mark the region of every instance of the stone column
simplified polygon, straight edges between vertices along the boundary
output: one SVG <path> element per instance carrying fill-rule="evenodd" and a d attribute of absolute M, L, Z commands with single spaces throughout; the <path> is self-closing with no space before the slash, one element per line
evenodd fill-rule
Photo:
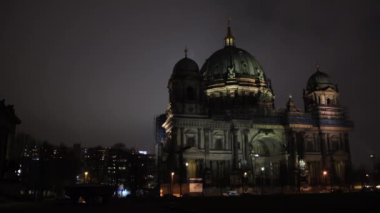
<path fill-rule="evenodd" d="M 202 149 L 203 141 L 202 139 L 204 138 L 202 137 L 203 129 L 199 128 L 198 128 L 198 136 L 197 145 L 198 149 Z"/>
<path fill-rule="evenodd" d="M 210 136 L 211 132 L 210 134 L 210 129 L 205 129 L 204 132 L 204 149 L 206 154 L 209 150 Z"/>
<path fill-rule="evenodd" d="M 233 153 L 233 167 L 234 169 L 238 169 L 238 135 L 237 135 L 239 130 L 234 128 L 234 129 L 230 130 L 232 131 L 232 137 Z"/>
<path fill-rule="evenodd" d="M 224 130 L 224 141 L 223 148 L 224 150 L 228 150 L 228 145 L 229 141 L 228 138 L 228 131 L 226 130 Z"/>
<path fill-rule="evenodd" d="M 243 154 L 244 152 L 243 156 L 244 160 L 248 161 L 247 162 L 248 164 L 249 158 L 249 153 L 250 155 L 249 151 L 250 153 L 248 142 L 248 130 L 245 130 L 243 136 L 243 146 L 244 150 Z"/>
<path fill-rule="evenodd" d="M 178 147 L 179 139 L 178 140 L 179 133 L 177 132 L 179 132 L 177 127 L 173 127 L 171 130 L 168 147 L 169 151 L 168 154 L 167 165 L 169 170 L 172 171 L 177 167 L 176 162 L 178 161 L 176 153 L 176 151 Z"/>
<path fill-rule="evenodd" d="M 184 143 L 184 132 L 183 127 L 181 127 L 179 133 L 179 144 L 178 144 L 181 150 L 182 147 L 183 149 Z"/>
<path fill-rule="evenodd" d="M 210 137 L 210 130 L 208 129 L 204 129 L 204 162 L 203 169 L 205 170 L 207 167 L 207 159 L 208 151 L 209 151 L 208 149 Z M 203 174 L 205 174 L 204 172 Z M 204 176 L 203 178 L 205 178 Z"/>

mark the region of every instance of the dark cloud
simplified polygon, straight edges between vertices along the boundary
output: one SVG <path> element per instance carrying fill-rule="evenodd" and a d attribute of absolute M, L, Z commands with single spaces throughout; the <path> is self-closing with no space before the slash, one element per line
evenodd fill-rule
<path fill-rule="evenodd" d="M 368 154 L 373 152 L 380 155 L 380 146 L 377 137 L 379 115 L 377 110 L 380 104 L 377 95 L 379 65 L 378 54 L 380 47 L 380 20 L 379 1 L 314 1 L 308 0 L 286 1 L 106 1 L 1 1 L 0 6 L 0 96 L 15 105 L 17 113 L 23 122 L 19 129 L 50 141 L 70 143 L 82 142 L 87 145 L 110 145 L 117 142 L 123 142 L 130 146 L 153 149 L 153 117 L 166 109 L 168 101 L 166 85 L 174 64 L 182 57 L 185 45 L 190 49 L 189 54 L 201 66 L 207 57 L 223 46 L 227 18 L 232 17 L 232 27 L 238 46 L 252 53 L 264 67 L 266 73 L 272 80 L 277 99 L 277 107 L 283 107 L 289 94 L 293 94 L 299 107 L 303 107 L 301 96 L 309 76 L 314 72 L 316 63 L 320 64 L 322 70 L 330 74 L 340 88 L 342 99 L 356 125 L 351 141 L 353 160 L 356 164 L 368 162 Z"/>

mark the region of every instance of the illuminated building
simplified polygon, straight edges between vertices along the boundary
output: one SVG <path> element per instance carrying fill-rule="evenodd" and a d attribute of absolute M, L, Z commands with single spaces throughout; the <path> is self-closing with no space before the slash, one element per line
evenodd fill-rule
<path fill-rule="evenodd" d="M 156 122 L 164 128 L 166 134 L 156 140 L 159 148 L 157 152 L 161 183 L 167 184 L 173 181 L 182 185 L 192 178 L 202 178 L 205 187 L 237 187 L 243 184 L 250 186 L 252 190 L 263 187 L 274 189 L 286 186 L 293 190 L 299 190 L 303 187 L 316 187 L 326 184 L 343 185 L 347 183 L 347 176 L 351 166 L 350 160 L 349 133 L 353 126 L 340 102 L 339 90 L 329 77 L 317 67 L 316 71 L 308 80 L 303 93 L 304 110 L 300 110 L 290 96 L 285 108 L 276 110 L 274 103 L 275 96 L 271 84 L 259 62 L 248 52 L 235 46 L 235 40 L 229 26 L 225 41 L 225 46 L 211 55 L 200 69 L 195 61 L 187 57 L 187 49 L 185 53 L 185 57 L 176 63 L 168 83 L 169 103 L 163 122 L 162 115 Z M 328 180 L 324 177 L 322 171 L 328 171 Z M 175 179 L 169 175 L 175 171 Z"/>

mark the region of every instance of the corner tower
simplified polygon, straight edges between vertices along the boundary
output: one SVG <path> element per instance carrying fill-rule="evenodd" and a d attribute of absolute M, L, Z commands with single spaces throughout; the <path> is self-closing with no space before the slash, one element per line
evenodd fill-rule
<path fill-rule="evenodd" d="M 317 146 L 320 150 L 321 158 L 321 168 L 324 172 L 322 178 L 328 174 L 330 179 L 326 180 L 330 185 L 339 185 L 347 183 L 349 172 L 351 169 L 351 161 L 349 145 L 349 133 L 352 129 L 353 125 L 346 114 L 345 109 L 340 103 L 339 91 L 337 85 L 334 85 L 327 73 L 321 72 L 319 66 L 317 66 L 317 70 L 308 80 L 306 88 L 303 95 L 305 107 L 305 112 L 309 113 L 313 119 L 314 123 L 314 131 Z"/>
<path fill-rule="evenodd" d="M 169 94 L 170 104 L 170 109 L 172 113 L 177 114 L 199 114 L 202 112 L 201 105 L 202 94 L 201 87 L 201 77 L 197 63 L 193 60 L 187 57 L 187 49 L 185 49 L 185 57 L 177 62 L 174 67 L 171 77 L 168 83 Z"/>
<path fill-rule="evenodd" d="M 305 112 L 311 113 L 315 119 L 319 119 L 328 118 L 326 119 L 335 118 L 344 118 L 344 109 L 340 105 L 340 100 L 339 93 L 337 85 L 333 84 L 328 74 L 321 71 L 319 66 L 317 66 L 316 71 L 308 80 L 306 89 L 304 90 L 303 99 L 304 97 Z"/>

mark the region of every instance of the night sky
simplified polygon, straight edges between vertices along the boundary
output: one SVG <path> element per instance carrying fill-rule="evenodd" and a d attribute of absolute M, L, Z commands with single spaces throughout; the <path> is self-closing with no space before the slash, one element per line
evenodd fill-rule
<path fill-rule="evenodd" d="M 0 98 L 13 105 L 22 122 L 17 132 L 26 132 L 41 140 L 45 139 L 55 144 L 62 143 L 68 144 L 79 143 L 88 146 L 102 145 L 109 146 L 115 143 L 124 143 L 128 146 L 152 151 L 154 142 L 154 116 L 164 112 L 168 104 L 167 83 L 175 63 L 185 56 L 183 52 L 186 45 L 189 50 L 188 55 L 201 66 L 212 53 L 223 47 L 223 39 L 226 33 L 227 18 L 231 17 L 231 24 L 237 47 L 247 50 L 261 63 L 267 76 L 271 79 L 276 97 L 276 108 L 284 107 L 290 93 L 294 97 L 299 108 L 303 109 L 302 92 L 310 75 L 315 72 L 316 63 L 321 66 L 321 70 L 328 73 L 339 87 L 342 103 L 347 107 L 350 118 L 354 121 L 355 128 L 351 135 L 352 159 L 355 165 L 369 164 L 369 153 L 375 153 L 380 159 L 379 91 L 380 53 L 380 1 L 335 1 L 331 0 L 321 1 L 302 0 L 294 1 L 223 1 L 219 0 L 211 1 L 147 1 L 143 0 L 129 1 L 89 1 L 69 0 L 61 1 L 9 1 L 1 0 L 0 8 Z"/>

